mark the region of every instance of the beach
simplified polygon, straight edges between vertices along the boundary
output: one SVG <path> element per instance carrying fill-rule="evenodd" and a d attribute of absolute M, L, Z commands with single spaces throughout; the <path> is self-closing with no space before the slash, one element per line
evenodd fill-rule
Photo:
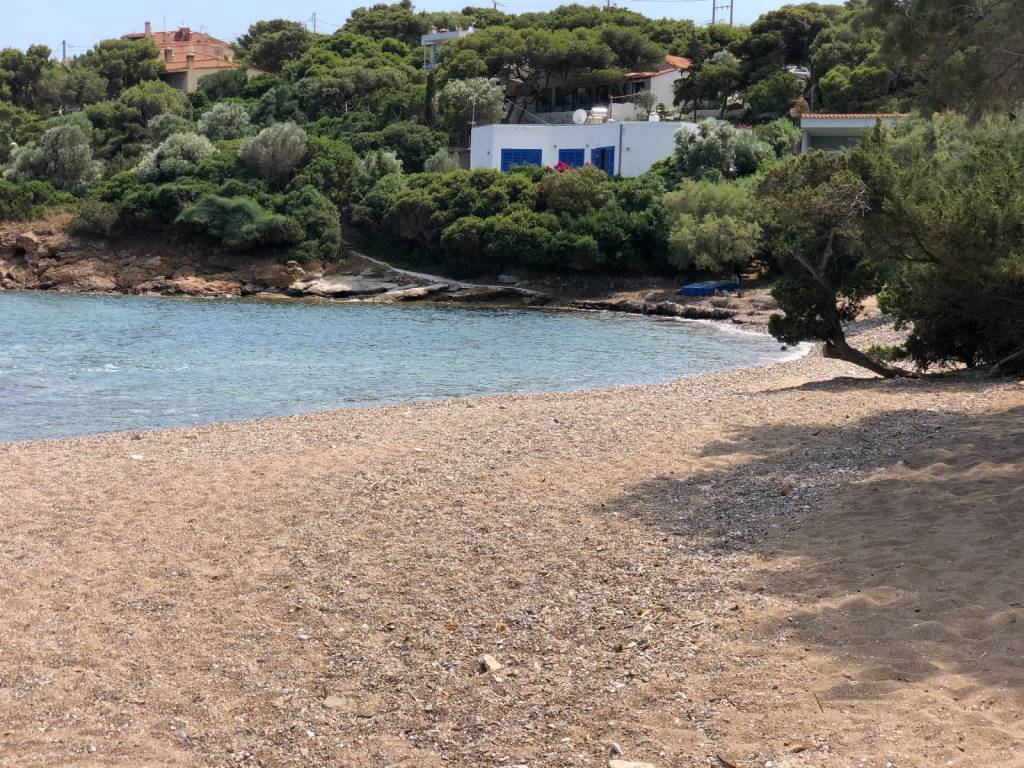
<path fill-rule="evenodd" d="M 785 363 L 681 379 L 666 385 L 522 396 L 502 396 L 304 415 L 261 421 L 0 446 L 0 595 L 0 766 L 595 766 L 621 760 L 658 766 L 1024 766 L 1024 560 L 1024 385 L 967 375 L 884 382 L 814 353 Z M 886 338 L 885 325 L 872 321 L 851 336 L 861 346 Z"/>

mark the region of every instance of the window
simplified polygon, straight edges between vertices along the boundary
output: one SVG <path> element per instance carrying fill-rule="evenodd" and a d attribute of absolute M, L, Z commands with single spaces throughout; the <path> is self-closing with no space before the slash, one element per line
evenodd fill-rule
<path fill-rule="evenodd" d="M 570 167 L 582 167 L 584 164 L 584 149 L 559 149 L 558 156 L 559 162 Z"/>
<path fill-rule="evenodd" d="M 540 166 L 542 163 L 542 150 L 538 149 L 501 149 L 501 172 L 507 172 L 516 166 L 525 165 L 531 165 Z"/>
<path fill-rule="evenodd" d="M 591 149 L 591 164 L 602 170 L 611 177 L 615 174 L 615 146 L 597 147 Z"/>

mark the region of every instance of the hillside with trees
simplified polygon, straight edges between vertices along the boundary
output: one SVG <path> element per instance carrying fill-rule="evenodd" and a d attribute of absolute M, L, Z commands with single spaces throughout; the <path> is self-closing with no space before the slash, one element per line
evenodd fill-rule
<path fill-rule="evenodd" d="M 360 8 L 333 34 L 314 34 L 298 23 L 274 19 L 254 24 L 236 43 L 239 60 L 261 74 L 231 68 L 201 80 L 198 91 L 185 95 L 161 81 L 162 58 L 148 39 L 110 39 L 63 65 L 43 46 L 0 51 L 0 220 L 26 220 L 56 209 L 72 211 L 77 234 L 104 239 L 156 232 L 242 254 L 270 248 L 284 260 L 323 264 L 343 259 L 345 239 L 463 278 L 504 272 L 728 276 L 756 264 L 776 279 L 774 293 L 784 312 L 771 329 L 782 340 L 821 339 L 829 352 L 890 376 L 903 372 L 897 365 L 1019 365 L 1024 341 L 1024 131 L 1015 117 L 1022 96 L 1021 11 L 1011 0 L 991 0 L 955 12 L 945 0 L 859 0 L 843 6 L 808 3 L 770 11 L 745 28 L 647 17 L 627 9 L 572 5 L 518 16 L 472 6 L 453 13 L 418 13 L 409 2 Z M 460 170 L 451 149 L 468 146 L 470 124 L 505 121 L 513 111 L 550 109 L 554 82 L 580 82 L 613 96 L 622 95 L 624 73 L 650 68 L 668 54 L 687 57 L 693 67 L 677 84 L 674 103 L 646 105 L 668 117 L 712 111 L 725 120 L 702 123 L 697 134 L 679 134 L 675 154 L 638 179 L 615 179 L 594 168 L 521 168 L 509 173 Z M 911 113 L 894 131 L 877 129 L 850 153 L 795 157 L 798 115 L 808 111 Z M 846 346 L 841 328 L 873 294 L 911 333 L 905 346 L 860 353 Z M 477 31 L 444 46 L 436 69 L 425 71 L 419 37 L 433 27 L 470 27 Z M 795 67 L 811 72 L 806 81 L 791 73 Z"/>

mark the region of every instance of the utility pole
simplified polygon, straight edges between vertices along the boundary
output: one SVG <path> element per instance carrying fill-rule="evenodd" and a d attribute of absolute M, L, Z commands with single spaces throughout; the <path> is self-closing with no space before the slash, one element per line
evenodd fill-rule
<path fill-rule="evenodd" d="M 712 0 L 712 18 L 711 23 L 714 24 L 718 23 L 719 17 L 718 12 L 728 10 L 728 24 L 733 27 L 734 13 L 734 0 Z M 724 24 L 725 15 L 722 13 L 722 20 Z"/>
<path fill-rule="evenodd" d="M 67 41 L 62 39 L 62 63 L 66 65 L 67 61 Z"/>
<path fill-rule="evenodd" d="M 314 34 L 317 34 L 317 13 L 314 11 L 312 14 L 312 29 Z"/>

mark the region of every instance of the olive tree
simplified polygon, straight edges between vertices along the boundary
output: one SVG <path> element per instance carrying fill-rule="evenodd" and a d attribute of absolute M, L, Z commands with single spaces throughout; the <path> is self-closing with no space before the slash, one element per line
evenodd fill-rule
<path fill-rule="evenodd" d="M 307 154 L 307 139 L 305 131 L 295 123 L 278 123 L 263 129 L 260 133 L 244 142 L 239 150 L 239 157 L 245 165 L 260 175 L 270 179 L 279 181 L 283 179 L 304 160 Z"/>
<path fill-rule="evenodd" d="M 83 113 L 77 113 L 72 116 L 60 119 L 36 141 L 15 149 L 8 168 L 4 174 L 4 179 L 15 182 L 23 182 L 35 180 L 48 181 L 56 188 L 71 192 L 79 192 L 102 176 L 102 164 L 93 159 L 91 145 L 91 134 L 92 126 Z"/>
<path fill-rule="evenodd" d="M 467 146 L 471 125 L 489 124 L 500 121 L 504 114 L 504 88 L 498 80 L 480 77 L 450 81 L 441 89 L 438 99 L 440 120 L 443 127 L 448 131 L 450 140 L 454 145 Z"/>
<path fill-rule="evenodd" d="M 194 133 L 176 133 L 171 135 L 158 146 L 145 155 L 135 168 L 135 172 L 141 180 L 154 182 L 169 180 L 190 172 L 201 162 L 215 153 L 215 148 L 207 138 Z"/>
<path fill-rule="evenodd" d="M 217 141 L 237 139 L 247 136 L 251 131 L 251 125 L 249 112 L 242 104 L 231 102 L 220 102 L 201 116 L 198 122 L 198 131 L 212 141 Z"/>

